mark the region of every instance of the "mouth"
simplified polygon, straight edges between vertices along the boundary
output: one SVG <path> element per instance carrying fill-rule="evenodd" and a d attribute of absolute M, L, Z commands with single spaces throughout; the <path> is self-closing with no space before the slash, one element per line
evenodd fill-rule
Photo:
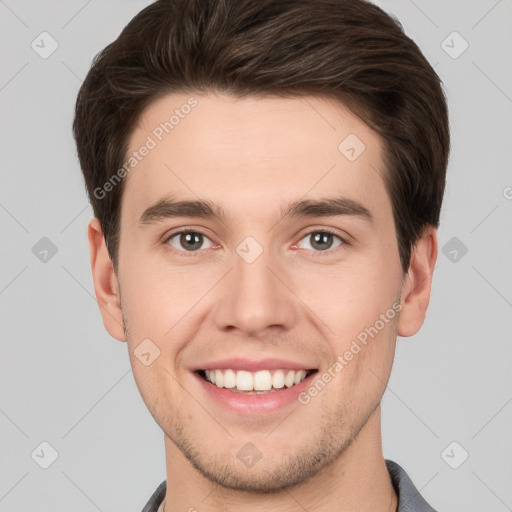
<path fill-rule="evenodd" d="M 277 413 L 294 405 L 300 405 L 299 395 L 312 385 L 319 374 L 319 369 L 298 361 L 270 357 L 263 359 L 251 359 L 240 357 L 234 357 L 226 359 L 205 362 L 191 369 L 194 384 L 192 389 L 196 389 L 213 407 L 219 407 L 222 413 L 230 414 L 230 421 L 236 421 L 237 414 L 240 419 L 240 414 L 261 417 L 273 412 Z"/>
<path fill-rule="evenodd" d="M 207 383 L 220 389 L 224 389 L 233 393 L 248 395 L 259 395 L 280 392 L 297 386 L 314 374 L 319 371 L 316 369 L 270 369 L 255 371 L 240 370 L 225 368 L 221 369 L 200 369 L 195 372 L 201 379 Z"/>

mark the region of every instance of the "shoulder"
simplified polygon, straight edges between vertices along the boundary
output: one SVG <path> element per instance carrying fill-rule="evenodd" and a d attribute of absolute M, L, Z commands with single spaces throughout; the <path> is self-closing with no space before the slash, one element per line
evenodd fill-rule
<path fill-rule="evenodd" d="M 436 512 L 424 499 L 414 485 L 405 470 L 398 464 L 390 460 L 385 460 L 387 468 L 389 473 L 398 498 L 398 507 L 397 512 Z"/>
<path fill-rule="evenodd" d="M 166 480 L 164 480 L 157 488 L 145 506 L 142 510 L 142 512 L 158 512 L 158 509 L 164 499 L 166 491 Z"/>

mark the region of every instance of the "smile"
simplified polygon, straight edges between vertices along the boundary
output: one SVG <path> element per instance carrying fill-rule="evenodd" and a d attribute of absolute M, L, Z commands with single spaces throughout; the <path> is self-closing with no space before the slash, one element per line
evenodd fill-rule
<path fill-rule="evenodd" d="M 198 371 L 198 373 L 203 379 L 219 388 L 225 388 L 235 393 L 254 394 L 260 394 L 279 391 L 285 388 L 290 388 L 300 383 L 317 370 L 302 370 L 282 369 L 262 370 L 253 372 L 244 370 L 224 369 L 207 369 Z"/>

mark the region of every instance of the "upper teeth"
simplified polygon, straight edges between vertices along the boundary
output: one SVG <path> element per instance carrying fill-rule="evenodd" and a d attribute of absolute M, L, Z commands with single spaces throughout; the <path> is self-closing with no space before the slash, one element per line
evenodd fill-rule
<path fill-rule="evenodd" d="M 236 388 L 241 391 L 264 391 L 272 389 L 270 388 L 280 389 L 285 386 L 290 387 L 303 381 L 306 377 L 306 370 L 263 370 L 255 372 L 251 372 L 242 370 L 237 371 L 230 369 L 218 369 L 214 370 L 205 370 L 206 379 L 220 388 Z"/>

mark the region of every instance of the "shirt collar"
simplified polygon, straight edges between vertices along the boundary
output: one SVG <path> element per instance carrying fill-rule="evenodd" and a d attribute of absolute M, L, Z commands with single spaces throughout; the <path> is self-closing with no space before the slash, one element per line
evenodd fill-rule
<path fill-rule="evenodd" d="M 398 499 L 398 505 L 397 512 L 436 512 L 422 497 L 403 468 L 395 462 L 386 459 L 385 462 Z M 142 511 L 143 512 L 161 512 L 161 506 L 165 497 L 166 491 L 166 481 L 164 480 L 158 487 Z"/>

